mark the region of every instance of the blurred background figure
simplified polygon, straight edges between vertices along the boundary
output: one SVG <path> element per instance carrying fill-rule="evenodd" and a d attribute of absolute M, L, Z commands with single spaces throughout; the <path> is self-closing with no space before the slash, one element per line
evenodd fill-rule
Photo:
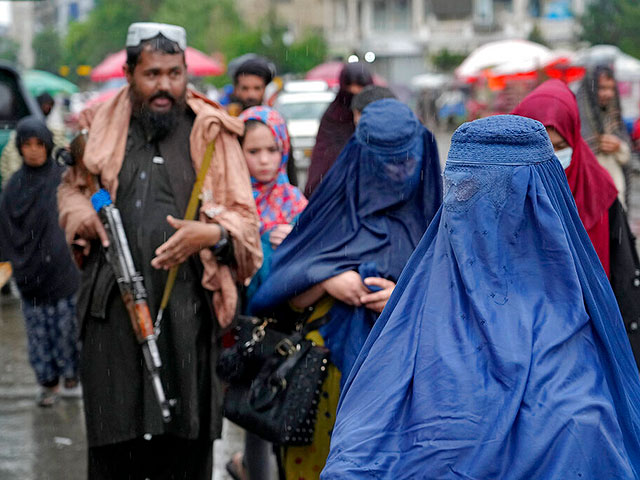
<path fill-rule="evenodd" d="M 627 183 L 623 167 L 628 164 L 631 158 L 631 149 L 629 137 L 622 118 L 618 89 L 613 71 L 610 67 L 601 65 L 587 72 L 577 93 L 577 98 L 582 124 L 581 128 L 582 136 L 596 156 L 599 162 L 610 174 L 618 191 L 618 198 L 626 209 Z"/>
<path fill-rule="evenodd" d="M 340 76 L 340 88 L 334 100 L 328 107 L 321 120 L 314 147 L 312 153 L 307 182 L 305 188 L 305 194 L 308 199 L 329 170 L 355 130 L 353 113 L 351 109 L 351 102 L 354 96 L 362 91 L 364 87 L 373 84 L 373 77 L 366 66 L 361 62 L 345 64 Z"/>
<path fill-rule="evenodd" d="M 351 109 L 353 113 L 354 123 L 357 126 L 363 111 L 366 106 L 373 102 L 387 98 L 397 98 L 389 88 L 376 85 L 368 85 L 359 93 L 355 95 L 351 103 Z"/>
<path fill-rule="evenodd" d="M 7 184 L 0 198 L 0 256 L 11 262 L 21 298 L 27 333 L 29 359 L 41 388 L 37 404 L 43 407 L 53 406 L 57 398 L 60 379 L 64 380 L 64 388 L 75 388 L 78 384 L 78 348 L 76 343 L 75 294 L 79 284 L 79 276 L 67 247 L 64 234 L 58 224 L 56 193 L 61 177 L 62 169 L 52 160 L 53 140 L 52 135 L 43 121 L 35 117 L 26 117 L 19 122 L 16 129 L 16 148 L 24 163 Z"/>
<path fill-rule="evenodd" d="M 262 105 L 264 101 L 264 96 L 266 87 L 273 79 L 275 75 L 275 66 L 265 58 L 257 56 L 253 56 L 241 63 L 233 73 L 233 92 L 231 101 L 227 108 L 228 112 L 233 116 L 237 116 L 243 111 L 253 106 Z"/>
<path fill-rule="evenodd" d="M 0 176 L 2 180 L 2 187 L 6 186 L 12 175 L 21 168 L 23 162 L 20 154 L 16 146 L 16 136 L 14 131 L 10 136 L 7 144 L 3 150 L 0 159 Z M 53 97 L 49 93 L 45 92 L 36 97 L 36 101 L 42 112 L 46 120 L 48 129 L 52 135 L 54 146 L 63 147 L 67 145 L 67 139 L 65 135 L 64 129 L 50 121 L 50 115 L 55 105 Z"/>

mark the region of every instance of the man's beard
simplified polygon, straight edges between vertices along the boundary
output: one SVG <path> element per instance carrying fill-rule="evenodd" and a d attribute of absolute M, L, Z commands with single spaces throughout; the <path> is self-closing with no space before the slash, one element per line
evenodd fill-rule
<path fill-rule="evenodd" d="M 133 113 L 141 122 L 146 135 L 150 142 L 156 142 L 165 138 L 175 127 L 177 123 L 179 115 L 184 111 L 186 103 L 184 94 L 179 100 L 166 91 L 159 91 L 147 99 L 142 99 L 134 84 L 131 84 L 131 97 Z M 164 98 L 169 99 L 172 103 L 170 110 L 165 112 L 155 112 L 150 107 L 151 102 L 158 98 Z"/>
<path fill-rule="evenodd" d="M 252 98 L 242 101 L 241 99 L 241 102 L 243 110 L 245 110 L 252 107 L 261 105 L 261 101 L 257 99 L 253 99 Z"/>

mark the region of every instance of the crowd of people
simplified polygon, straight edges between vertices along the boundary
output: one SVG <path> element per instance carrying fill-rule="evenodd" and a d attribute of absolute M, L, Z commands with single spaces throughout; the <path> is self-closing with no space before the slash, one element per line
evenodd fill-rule
<path fill-rule="evenodd" d="M 240 410 L 271 411 L 270 422 L 313 413 L 291 442 L 273 443 L 260 423 L 247 422 L 244 450 L 223 462 L 236 480 L 272 479 L 276 464 L 280 479 L 553 478 L 640 478 L 640 294 L 640 263 L 627 218 L 629 143 L 622 126 L 613 70 L 602 66 L 590 73 L 576 97 L 562 81 L 549 80 L 530 93 L 513 112 L 464 124 L 454 133 L 443 175 L 434 134 L 360 63 L 345 65 L 338 94 L 322 118 L 304 192 L 296 184 L 286 123 L 278 111 L 262 104 L 265 88 L 275 75 L 271 63 L 252 57 L 234 71 L 234 99 L 227 110 L 187 86 L 185 29 L 167 24 L 134 23 L 127 36 L 126 86 L 113 98 L 81 113 L 82 148 L 72 145 L 70 166 L 62 167 L 53 158 L 54 138 L 44 121 L 31 116 L 19 121 L 13 142 L 22 164 L 6 183 L 0 198 L 0 259 L 11 262 L 27 328 L 30 361 L 42 390 L 37 403 L 44 408 L 54 406 L 60 389 L 82 385 L 90 479 L 212 479 L 213 441 L 220 437 L 228 379 L 218 376 L 221 353 L 244 347 L 236 371 L 256 349 L 267 348 L 264 326 L 275 324 L 281 336 L 270 359 L 250 379 L 251 389 Z M 164 417 L 131 320 L 140 316 L 134 301 L 122 293 L 113 267 L 114 225 L 105 224 L 94 192 L 98 186 L 117 208 L 130 250 L 129 258 L 145 288 L 150 315 L 154 320 L 161 381 L 172 413 Z M 272 408 L 292 391 L 286 373 L 304 367 L 302 338 L 330 353 L 323 376 L 311 405 L 297 405 L 283 413 Z M 252 339 L 243 346 L 233 336 L 234 328 L 246 319 L 259 319 Z M 257 397 L 256 388 L 268 366 L 268 401 Z M 191 198 L 200 198 L 196 218 L 184 218 Z"/>

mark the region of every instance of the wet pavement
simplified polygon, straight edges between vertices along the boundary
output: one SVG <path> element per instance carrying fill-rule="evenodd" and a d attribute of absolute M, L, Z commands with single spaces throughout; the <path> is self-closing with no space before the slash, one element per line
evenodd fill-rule
<path fill-rule="evenodd" d="M 33 373 L 28 363 L 26 338 L 19 300 L 14 296 L 9 297 L 2 295 L 0 299 L 0 480 L 86 480 L 86 446 L 82 402 L 77 394 L 71 398 L 63 398 L 51 408 L 39 408 L 34 401 L 39 390 Z M 242 431 L 229 422 L 225 422 L 222 439 L 214 443 L 215 480 L 231 480 L 223 467 L 233 452 L 241 450 L 243 435 Z"/>

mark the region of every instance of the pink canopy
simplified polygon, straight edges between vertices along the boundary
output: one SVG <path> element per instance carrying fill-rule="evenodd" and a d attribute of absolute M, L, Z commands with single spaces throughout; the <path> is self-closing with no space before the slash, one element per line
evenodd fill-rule
<path fill-rule="evenodd" d="M 214 59 L 191 47 L 187 47 L 185 51 L 185 57 L 188 73 L 194 76 L 214 76 L 223 74 L 226 68 Z M 125 77 L 122 68 L 126 61 L 126 52 L 124 49 L 116 53 L 111 54 L 105 58 L 102 62 L 93 69 L 90 77 L 93 82 L 102 82 L 111 79 Z"/>
<path fill-rule="evenodd" d="M 331 88 L 339 86 L 339 76 L 345 64 L 339 61 L 331 61 L 319 65 L 308 71 L 304 78 L 307 80 L 321 80 L 326 82 L 329 86 Z M 377 85 L 385 86 L 386 82 L 380 76 L 373 74 L 374 83 Z"/>

